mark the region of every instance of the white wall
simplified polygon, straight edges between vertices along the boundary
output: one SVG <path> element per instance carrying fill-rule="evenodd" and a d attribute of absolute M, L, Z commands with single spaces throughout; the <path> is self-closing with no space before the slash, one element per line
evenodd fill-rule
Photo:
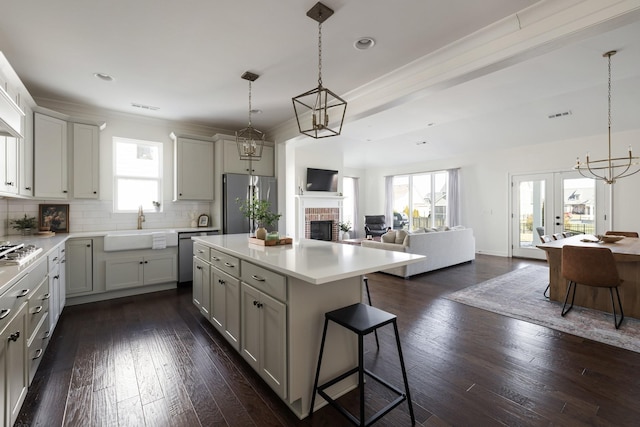
<path fill-rule="evenodd" d="M 20 217 L 25 213 L 37 217 L 38 203 L 70 203 L 69 223 L 71 232 L 98 230 L 133 229 L 137 227 L 137 214 L 112 213 L 113 187 L 112 140 L 114 136 L 128 138 L 155 141 L 163 143 L 164 171 L 162 212 L 145 212 L 146 220 L 143 228 L 190 227 L 190 212 L 210 214 L 212 227 L 221 227 L 220 200 L 216 199 L 213 203 L 205 202 L 173 202 L 173 142 L 169 136 L 171 132 L 210 137 L 217 133 L 230 133 L 229 130 L 220 129 L 151 118 L 42 99 L 37 99 L 38 105 L 79 119 L 92 121 L 97 123 L 106 122 L 106 128 L 100 132 L 100 200 L 35 200 L 7 199 L 7 214 L 9 219 Z M 9 227 L 3 234 L 18 233 Z M 221 188 L 222 183 L 219 179 L 214 185 Z M 2 216 L 2 208 L 0 204 L 0 219 Z"/>
<path fill-rule="evenodd" d="M 510 202 L 510 175 L 517 174 L 570 170 L 579 154 L 583 160 L 588 150 L 593 158 L 607 157 L 607 135 L 598 135 L 590 137 L 539 144 L 492 152 L 461 153 L 459 157 L 441 160 L 428 160 L 398 167 L 371 169 L 367 170 L 365 191 L 368 196 L 363 201 L 362 214 L 374 214 L 384 211 L 384 176 L 400 174 L 441 170 L 460 167 L 460 175 L 462 215 L 462 224 L 474 229 L 477 252 L 505 256 L 509 254 Z M 612 228 L 624 230 L 640 230 L 637 214 L 640 204 L 638 193 L 640 186 L 640 174 L 618 180 L 613 187 Z M 640 141 L 640 130 L 612 134 L 614 156 L 624 156 L 629 144 Z"/>

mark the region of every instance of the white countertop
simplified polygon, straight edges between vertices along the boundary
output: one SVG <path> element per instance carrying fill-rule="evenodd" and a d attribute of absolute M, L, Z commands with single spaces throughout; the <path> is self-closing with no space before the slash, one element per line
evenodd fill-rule
<path fill-rule="evenodd" d="M 194 241 L 201 243 L 242 259 L 248 260 L 258 265 L 313 284 L 321 284 L 395 267 L 401 266 L 420 261 L 425 256 L 345 244 L 305 239 L 294 241 L 291 245 L 269 246 L 262 246 L 248 243 L 248 234 L 234 234 L 230 235 L 204 236 L 192 237 Z"/>

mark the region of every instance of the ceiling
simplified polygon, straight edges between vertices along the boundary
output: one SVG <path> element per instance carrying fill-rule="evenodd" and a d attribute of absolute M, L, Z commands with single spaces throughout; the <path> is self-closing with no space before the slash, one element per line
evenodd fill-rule
<path fill-rule="evenodd" d="M 316 0 L 243 0 L 225 1 L 185 0 L 180 2 L 161 0 L 90 2 L 37 0 L 26 2 L 4 2 L 0 19 L 0 47 L 35 99 L 53 99 L 124 112 L 233 130 L 247 125 L 248 83 L 240 77 L 246 70 L 261 75 L 253 84 L 252 107 L 263 112 L 252 117 L 255 128 L 268 132 L 293 121 L 292 97 L 317 86 L 318 24 L 305 15 Z M 529 55 L 515 56 L 486 72 L 430 90 L 417 90 L 412 96 L 388 97 L 378 106 L 348 117 L 341 137 L 325 139 L 319 147 L 345 151 L 345 166 L 360 167 L 404 163 L 428 151 L 430 160 L 467 152 L 572 138 L 606 132 L 606 63 L 601 54 L 615 48 L 621 52 L 613 58 L 615 131 L 640 127 L 640 21 L 626 20 L 617 28 L 606 27 L 571 37 Z M 384 86 L 384 80 L 482 29 L 535 4 L 537 0 L 420 0 L 325 0 L 336 13 L 323 24 L 323 83 L 351 103 L 350 95 L 369 85 Z M 352 43 L 364 35 L 376 39 L 374 48 L 363 51 L 355 49 Z M 114 76 L 113 82 L 101 81 L 93 73 L 104 73 Z M 572 112 L 557 119 L 548 119 L 549 114 Z M 132 103 L 159 109 L 133 108 Z M 573 5 L 579 0 L 562 0 Z"/>

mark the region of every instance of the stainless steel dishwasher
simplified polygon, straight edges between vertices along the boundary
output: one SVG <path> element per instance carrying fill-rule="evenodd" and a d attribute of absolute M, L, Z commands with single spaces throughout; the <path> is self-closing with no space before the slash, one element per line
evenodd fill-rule
<path fill-rule="evenodd" d="M 179 254 L 179 283 L 188 282 L 192 281 L 193 277 L 193 266 L 192 262 L 193 256 L 193 241 L 190 237 L 197 236 L 215 235 L 219 233 L 219 230 L 206 230 L 208 231 L 192 232 L 179 232 L 178 234 L 179 242 L 178 240 Z"/>

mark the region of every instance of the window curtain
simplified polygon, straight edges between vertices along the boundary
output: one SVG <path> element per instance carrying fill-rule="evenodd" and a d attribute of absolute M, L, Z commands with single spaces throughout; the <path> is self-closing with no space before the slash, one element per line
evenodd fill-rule
<path fill-rule="evenodd" d="M 359 204 L 360 200 L 359 193 L 359 178 L 356 177 L 352 178 L 353 188 L 353 199 L 354 197 L 353 206 L 353 220 L 354 222 L 352 230 L 353 230 L 353 238 L 359 238 L 360 224 Z"/>
<path fill-rule="evenodd" d="M 460 225 L 461 217 L 460 199 L 459 176 L 459 168 L 447 170 L 448 174 L 448 179 L 447 200 L 448 206 L 447 210 L 448 218 L 448 224 L 450 227 Z"/>
<path fill-rule="evenodd" d="M 393 216 L 392 218 L 393 210 L 393 182 L 394 176 L 386 176 L 385 179 L 385 209 L 384 213 L 385 217 L 385 221 L 387 225 L 393 224 Z"/>

